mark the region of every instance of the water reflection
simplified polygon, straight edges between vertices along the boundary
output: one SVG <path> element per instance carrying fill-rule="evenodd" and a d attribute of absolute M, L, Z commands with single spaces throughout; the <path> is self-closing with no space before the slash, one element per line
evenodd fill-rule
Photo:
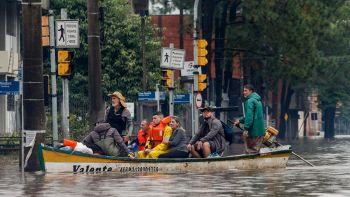
<path fill-rule="evenodd" d="M 294 157 L 289 161 L 287 169 L 252 171 L 232 171 L 212 174 L 206 173 L 164 174 L 140 174 L 128 175 L 108 174 L 104 173 L 91 175 L 92 174 L 54 174 L 26 173 L 22 180 L 18 166 L 18 159 L 14 156 L 0 156 L 0 164 L 2 167 L 0 170 L 0 196 L 117 196 L 189 196 L 193 197 L 198 196 L 299 196 L 350 196 L 350 139 L 344 139 L 326 140 L 320 139 L 318 140 L 302 140 L 291 142 L 294 148 L 294 151 L 313 163 L 317 167 L 310 167 L 302 161 Z"/>

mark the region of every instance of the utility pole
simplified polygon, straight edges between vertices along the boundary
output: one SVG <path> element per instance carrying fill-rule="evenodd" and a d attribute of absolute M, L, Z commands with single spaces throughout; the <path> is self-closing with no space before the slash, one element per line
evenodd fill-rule
<path fill-rule="evenodd" d="M 49 18 L 50 38 L 50 53 L 51 73 L 51 77 L 52 95 L 51 93 L 52 101 L 52 123 L 53 141 L 54 146 L 58 141 L 58 132 L 57 113 L 57 92 L 56 69 L 55 40 L 55 35 L 54 18 L 54 14 L 53 10 L 49 10 Z"/>
<path fill-rule="evenodd" d="M 99 13 L 99 9 L 98 0 L 88 0 L 87 8 L 88 10 L 88 65 L 89 87 L 89 115 L 90 119 L 89 122 L 91 127 L 97 121 L 99 117 L 102 117 L 104 113 L 103 110 L 103 104 L 101 88 L 101 65 L 100 58 L 101 60 L 100 47 L 100 32 Z"/>
<path fill-rule="evenodd" d="M 23 29 L 23 103 L 23 136 L 26 140 L 25 142 L 26 146 L 24 153 L 25 162 L 24 167 L 25 171 L 39 171 L 40 168 L 37 149 L 41 143 L 44 143 L 45 129 L 44 93 L 43 75 L 42 38 L 41 19 L 42 15 L 41 0 L 23 0 L 22 3 Z"/>

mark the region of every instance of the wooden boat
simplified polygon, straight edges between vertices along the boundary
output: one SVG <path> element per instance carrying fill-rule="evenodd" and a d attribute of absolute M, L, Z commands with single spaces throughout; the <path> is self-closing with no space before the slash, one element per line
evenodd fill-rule
<path fill-rule="evenodd" d="M 290 155 L 292 151 L 289 145 L 282 146 L 274 148 L 262 148 L 259 154 L 246 154 L 221 157 L 205 158 L 165 159 L 131 159 L 124 157 L 101 156 L 85 154 L 84 153 L 61 150 L 57 150 L 51 147 L 43 145 L 39 147 L 39 157 L 41 170 L 45 172 L 58 172 L 81 173 L 95 173 L 106 172 L 129 173 L 171 173 L 194 172 L 219 172 L 231 170 L 250 170 L 270 168 L 285 168 Z"/>

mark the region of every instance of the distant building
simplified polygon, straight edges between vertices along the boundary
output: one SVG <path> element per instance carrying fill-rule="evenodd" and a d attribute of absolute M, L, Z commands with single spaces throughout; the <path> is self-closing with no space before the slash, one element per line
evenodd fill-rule
<path fill-rule="evenodd" d="M 20 25 L 19 14 L 21 3 L 15 0 L 7 0 L 5 1 L 0 1 L 0 81 L 9 81 L 14 80 L 18 77 L 19 66 L 21 61 L 20 56 Z M 0 95 L 0 135 L 6 133 L 15 131 L 20 124 L 20 117 L 16 117 L 20 113 L 16 113 L 19 109 L 18 95 Z"/>
<path fill-rule="evenodd" d="M 164 39 L 163 42 L 162 46 L 165 47 L 169 47 L 169 44 L 172 43 L 174 44 L 174 48 L 180 48 L 180 41 L 181 43 L 180 36 L 181 31 L 180 22 L 180 15 L 158 15 L 156 16 L 152 16 L 152 23 L 154 24 L 163 30 L 161 33 L 162 34 Z M 186 51 L 185 61 L 193 61 L 193 48 L 192 29 L 190 21 L 190 15 L 184 15 L 183 20 L 183 47 Z"/>

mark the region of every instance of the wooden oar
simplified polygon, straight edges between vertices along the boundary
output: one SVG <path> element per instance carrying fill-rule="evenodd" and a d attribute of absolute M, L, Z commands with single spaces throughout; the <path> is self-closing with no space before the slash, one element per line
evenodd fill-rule
<path fill-rule="evenodd" d="M 292 154 L 299 158 L 300 159 L 308 164 L 313 167 L 316 167 L 314 165 L 305 159 L 301 157 L 301 156 L 297 154 L 293 151 L 292 150 Z M 283 145 L 277 142 L 275 143 L 279 145 L 279 146 L 283 146 Z"/>
<path fill-rule="evenodd" d="M 315 167 L 314 165 L 305 159 L 301 157 L 301 156 L 297 154 L 293 151 L 292 150 L 292 154 L 296 156 L 298 158 L 305 162 L 309 165 L 313 167 Z M 237 127 L 241 130 L 244 131 L 243 128 L 240 127 L 242 126 L 234 124 L 234 122 L 230 120 L 228 120 L 229 122 Z M 283 145 L 276 141 L 275 143 L 279 146 L 283 146 Z"/>

